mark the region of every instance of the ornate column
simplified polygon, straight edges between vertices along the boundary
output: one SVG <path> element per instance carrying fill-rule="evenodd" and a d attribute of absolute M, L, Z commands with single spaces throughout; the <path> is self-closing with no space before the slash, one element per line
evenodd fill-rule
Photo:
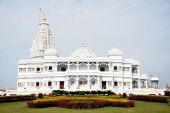
<path fill-rule="evenodd" d="M 70 63 L 69 61 L 67 67 L 68 65 L 68 72 L 70 69 Z"/>
<path fill-rule="evenodd" d="M 139 82 L 141 82 L 139 78 L 138 81 L 138 88 L 141 88 L 141 83 Z"/>
<path fill-rule="evenodd" d="M 140 69 L 138 64 L 137 69 L 137 74 L 140 74 Z"/>
<path fill-rule="evenodd" d="M 148 88 L 148 83 L 146 79 L 145 82 L 145 87 Z"/>
<path fill-rule="evenodd" d="M 87 62 L 87 70 L 91 69 L 90 68 L 89 66 L 91 65 L 89 63 L 91 62 Z"/>
<path fill-rule="evenodd" d="M 122 89 L 124 89 L 124 77 L 122 77 Z"/>
<path fill-rule="evenodd" d="M 99 66 L 98 62 L 96 62 L 96 70 L 98 70 L 98 66 Z"/>
<path fill-rule="evenodd" d="M 131 77 L 130 85 L 130 89 L 133 89 L 133 79 Z"/>
<path fill-rule="evenodd" d="M 89 89 L 91 89 L 90 82 L 90 75 L 88 75 L 87 82 L 88 80 L 88 84 L 87 84 Z"/>
<path fill-rule="evenodd" d="M 98 80 L 98 89 L 101 90 L 101 86 L 100 77 L 99 74 L 97 78 Z"/>
<path fill-rule="evenodd" d="M 67 75 L 65 80 L 64 89 L 67 90 L 69 89 L 68 84 L 68 75 Z"/>
<path fill-rule="evenodd" d="M 57 81 L 57 88 L 59 91 L 60 87 L 60 81 Z"/>
<path fill-rule="evenodd" d="M 77 70 L 79 70 L 79 62 L 77 62 Z"/>
<path fill-rule="evenodd" d="M 58 63 L 56 62 L 55 66 L 56 64 L 56 73 L 58 70 Z"/>
<path fill-rule="evenodd" d="M 76 86 L 75 86 L 77 90 L 79 87 L 79 83 L 78 79 L 79 81 L 78 76 L 77 74 L 76 79 Z"/>
<path fill-rule="evenodd" d="M 111 63 L 110 61 L 108 67 L 109 65 L 109 71 L 111 71 Z"/>

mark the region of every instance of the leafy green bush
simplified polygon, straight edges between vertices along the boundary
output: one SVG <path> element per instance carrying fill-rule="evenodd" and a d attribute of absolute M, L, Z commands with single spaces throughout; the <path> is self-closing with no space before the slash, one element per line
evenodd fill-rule
<path fill-rule="evenodd" d="M 108 96 L 112 94 L 113 94 L 111 90 L 107 90 L 106 92 L 106 96 L 107 94 Z"/>
<path fill-rule="evenodd" d="M 53 90 L 52 93 L 54 95 L 65 95 L 65 91 L 61 90 Z M 68 93 L 67 92 L 67 94 L 68 94 Z"/>
<path fill-rule="evenodd" d="M 85 95 L 89 95 L 90 93 L 90 91 L 85 91 Z"/>
<path fill-rule="evenodd" d="M 39 93 L 38 96 L 38 98 L 43 98 L 44 95 L 41 93 Z"/>
<path fill-rule="evenodd" d="M 170 91 L 164 91 L 164 96 L 169 96 L 170 98 Z"/>
<path fill-rule="evenodd" d="M 85 91 L 79 91 L 79 95 L 85 95 Z"/>
<path fill-rule="evenodd" d="M 56 96 L 59 95 L 91 95 L 89 94 L 94 95 L 110 95 L 115 94 L 113 92 L 109 90 L 105 91 L 98 91 L 100 90 L 96 91 L 69 91 L 57 90 L 53 90 L 52 93 L 53 97 L 55 94 Z"/>
<path fill-rule="evenodd" d="M 92 96 L 93 95 L 97 94 L 97 92 L 95 91 L 91 91 Z"/>
<path fill-rule="evenodd" d="M 122 98 L 127 98 L 127 94 L 125 93 L 123 93 Z"/>
<path fill-rule="evenodd" d="M 98 90 L 97 93 L 99 95 L 103 94 L 102 93 L 102 91 Z"/>

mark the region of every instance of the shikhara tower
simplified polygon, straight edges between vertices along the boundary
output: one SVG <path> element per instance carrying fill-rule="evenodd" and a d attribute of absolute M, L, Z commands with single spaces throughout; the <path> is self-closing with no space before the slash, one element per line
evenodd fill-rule
<path fill-rule="evenodd" d="M 32 46 L 30 50 L 31 54 L 31 56 L 29 57 L 34 58 L 43 58 L 44 54 L 47 49 L 53 49 L 55 48 L 54 41 L 51 30 L 50 31 L 49 25 L 47 21 L 46 17 L 42 11 L 43 10 L 39 9 L 39 16 L 40 20 L 39 21 L 39 25 L 38 32 L 36 34 L 35 38 L 34 38 Z"/>
<path fill-rule="evenodd" d="M 108 51 L 107 55 L 103 57 L 97 57 L 94 52 L 89 49 L 85 44 L 82 44 L 81 47 L 76 50 L 68 57 L 59 57 L 56 49 L 55 48 L 54 40 L 45 15 L 40 8 L 39 12 L 40 18 L 39 23 L 39 27 L 33 42 L 31 49 L 31 54 L 29 59 L 19 60 L 18 65 L 17 88 L 16 94 L 44 93 L 51 93 L 52 90 L 78 91 L 85 91 L 102 90 L 100 91 L 110 90 L 116 93 L 124 93 L 130 94 L 128 93 L 143 94 L 159 94 L 162 90 L 158 89 L 158 85 L 159 77 L 150 77 L 146 74 L 142 74 L 140 70 L 140 65 L 139 61 L 132 59 L 124 58 L 122 51 L 114 48 Z"/>

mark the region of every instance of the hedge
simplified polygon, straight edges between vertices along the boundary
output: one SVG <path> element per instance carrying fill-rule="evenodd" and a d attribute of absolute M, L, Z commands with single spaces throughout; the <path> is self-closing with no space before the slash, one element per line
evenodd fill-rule
<path fill-rule="evenodd" d="M 168 97 L 164 96 L 160 96 L 148 95 L 129 95 L 128 99 L 131 100 L 138 100 L 143 101 L 154 102 L 167 103 L 168 103 Z"/>
<path fill-rule="evenodd" d="M 7 102 L 12 102 L 19 101 L 23 101 L 34 100 L 36 98 L 35 95 L 18 95 L 14 96 L 0 96 L 0 103 Z"/>
<path fill-rule="evenodd" d="M 170 91 L 164 91 L 164 96 L 169 96 L 170 98 Z"/>
<path fill-rule="evenodd" d="M 37 108 L 52 107 L 60 107 L 64 108 L 77 109 L 86 109 L 99 108 L 108 106 L 117 107 L 134 107 L 134 101 L 125 101 L 127 102 L 123 101 L 122 102 L 120 101 L 109 101 L 99 100 L 95 100 L 81 101 L 73 102 L 73 100 L 50 100 L 46 101 L 37 101 L 39 102 L 33 101 L 28 101 L 27 103 L 27 107 L 33 108 Z"/>
<path fill-rule="evenodd" d="M 110 90 L 104 91 L 69 91 L 57 90 L 53 90 L 52 93 L 54 95 L 112 95 L 115 93 L 111 91 Z"/>

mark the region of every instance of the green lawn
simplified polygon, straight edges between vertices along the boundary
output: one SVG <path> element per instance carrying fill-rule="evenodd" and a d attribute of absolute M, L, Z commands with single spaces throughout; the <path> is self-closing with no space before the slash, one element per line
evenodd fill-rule
<path fill-rule="evenodd" d="M 113 107 L 109 107 L 93 109 L 81 109 L 83 110 L 75 109 L 68 109 L 55 107 L 45 108 L 27 108 L 26 103 L 27 102 L 18 102 L 4 103 L 0 103 L 0 113 L 170 113 L 170 105 L 166 103 L 156 103 L 148 102 L 136 101 L 135 103 L 135 107 L 133 108 L 129 108 Z"/>

